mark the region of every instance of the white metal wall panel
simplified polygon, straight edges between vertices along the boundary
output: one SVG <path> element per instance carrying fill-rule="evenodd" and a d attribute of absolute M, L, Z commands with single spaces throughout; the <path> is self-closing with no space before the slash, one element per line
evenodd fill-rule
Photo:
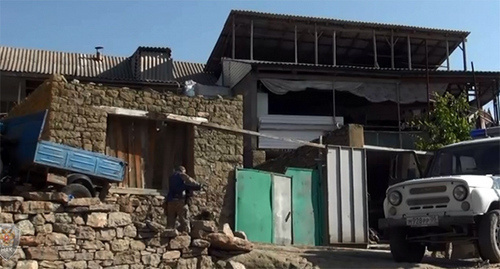
<path fill-rule="evenodd" d="M 352 194 L 355 199 L 352 199 L 353 203 L 354 223 L 354 231 L 364 231 L 364 228 L 368 220 L 365 217 L 365 211 L 366 199 L 362 198 L 367 196 L 364 183 L 365 182 L 364 177 L 365 172 L 363 159 L 364 157 L 364 151 L 360 150 L 351 150 L 352 182 Z M 364 242 L 365 234 L 361 232 L 354 232 L 354 242 Z"/>
<path fill-rule="evenodd" d="M 264 134 L 301 140 L 310 141 L 318 138 L 325 133 L 337 129 L 337 126 L 334 124 L 333 117 L 323 116 L 310 116 L 288 115 L 267 115 L 259 117 L 259 132 Z M 259 139 L 259 148 L 264 149 L 296 149 L 302 145 L 294 143 L 261 137 Z M 343 125 L 343 117 L 336 117 L 336 123 Z"/>
<path fill-rule="evenodd" d="M 261 118 L 260 117 L 268 115 L 268 95 L 267 93 L 259 92 L 257 94 L 257 117 Z"/>
<path fill-rule="evenodd" d="M 292 225 L 291 202 L 291 178 L 286 176 L 272 174 L 272 192 L 273 200 L 272 198 L 273 218 L 273 243 L 280 245 L 290 245 L 292 241 Z"/>
<path fill-rule="evenodd" d="M 341 233 L 342 242 L 347 242 L 351 241 L 352 231 L 352 227 L 353 219 L 351 207 L 353 206 L 352 200 L 351 177 L 350 157 L 348 151 L 344 149 L 340 149 L 340 178 L 336 179 L 340 181 L 340 188 L 341 192 L 340 194 L 341 202 L 340 206 L 341 214 L 341 227 L 342 235 Z"/>
<path fill-rule="evenodd" d="M 231 88 L 235 86 L 237 84 L 250 72 L 252 68 L 250 64 L 246 63 L 236 62 L 229 60 L 223 60 L 222 62 L 223 72 L 222 77 L 223 75 L 223 86 L 229 87 Z"/>
<path fill-rule="evenodd" d="M 364 149 L 358 149 L 346 147 L 329 147 L 327 155 L 327 176 L 328 222 L 329 238 L 330 244 L 368 244 L 368 228 L 367 205 L 365 160 L 366 156 Z"/>
<path fill-rule="evenodd" d="M 334 178 L 340 174 L 339 165 L 340 160 L 338 155 L 338 151 L 334 151 L 328 150 L 327 159 L 327 203 L 328 219 L 329 241 L 330 243 L 335 242 L 341 242 L 340 238 L 341 232 L 340 227 L 341 213 L 338 209 L 340 205 L 338 199 L 332 199 L 329 197 L 336 197 L 340 195 L 340 191 L 338 181 Z"/>

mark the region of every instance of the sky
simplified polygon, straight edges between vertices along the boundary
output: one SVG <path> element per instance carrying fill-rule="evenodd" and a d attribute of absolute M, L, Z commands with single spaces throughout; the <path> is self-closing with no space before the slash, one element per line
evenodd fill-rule
<path fill-rule="evenodd" d="M 18 0 L 14 1 L 0 0 L 0 45 L 84 53 L 95 53 L 95 46 L 104 46 L 103 53 L 107 55 L 130 56 L 138 46 L 150 46 L 171 47 L 174 60 L 206 63 L 230 11 L 235 9 L 298 15 L 325 17 L 350 20 L 398 24 L 470 31 L 466 46 L 468 66 L 472 60 L 476 70 L 493 71 L 500 71 L 500 0 L 478 0 L 474 1 L 456 0 L 404 0 L 394 1 L 384 0 L 312 1 L 273 0 L 263 1 L 214 1 L 210 0 L 196 1 L 191 0 L 177 1 L 119 1 L 115 0 L 99 1 L 34 1 Z M 461 52 L 458 48 L 453 54 L 451 60 L 451 69 L 463 69 Z"/>

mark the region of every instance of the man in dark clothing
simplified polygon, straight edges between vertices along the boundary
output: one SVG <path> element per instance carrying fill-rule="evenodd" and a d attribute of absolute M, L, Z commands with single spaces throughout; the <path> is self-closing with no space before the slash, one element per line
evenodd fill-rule
<path fill-rule="evenodd" d="M 190 222 L 189 205 L 187 204 L 188 192 L 199 190 L 201 189 L 202 185 L 186 174 L 186 170 L 183 166 L 179 166 L 174 173 L 169 179 L 169 191 L 167 197 L 167 224 L 168 228 L 175 228 L 175 224 L 178 216 L 180 224 L 179 231 L 190 233 Z"/>

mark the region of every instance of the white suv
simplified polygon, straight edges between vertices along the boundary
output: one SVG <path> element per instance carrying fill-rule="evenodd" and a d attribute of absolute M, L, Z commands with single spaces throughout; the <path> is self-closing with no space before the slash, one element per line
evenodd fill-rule
<path fill-rule="evenodd" d="M 391 251 L 394 260 L 398 262 L 421 262 L 426 248 L 430 251 L 444 251 L 447 243 L 466 243 L 475 245 L 483 259 L 495 263 L 500 263 L 500 137 L 472 140 L 447 146 L 436 151 L 425 178 L 410 180 L 393 185 L 388 188 L 384 202 L 384 212 L 385 218 L 379 220 L 379 228 L 388 231 Z"/>

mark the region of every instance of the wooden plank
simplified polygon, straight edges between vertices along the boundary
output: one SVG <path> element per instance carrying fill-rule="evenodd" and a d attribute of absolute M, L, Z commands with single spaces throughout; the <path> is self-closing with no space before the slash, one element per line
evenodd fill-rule
<path fill-rule="evenodd" d="M 166 157 L 164 159 L 160 159 L 163 169 L 162 178 L 162 189 L 168 189 L 168 185 L 169 185 L 168 181 L 169 177 L 172 172 L 171 167 L 172 167 L 173 155 L 174 153 L 172 149 L 173 147 L 173 143 L 175 138 L 173 130 L 172 125 L 168 125 L 165 129 L 165 138 L 163 146 L 164 157 Z"/>
<path fill-rule="evenodd" d="M 157 133 L 156 138 L 157 139 L 154 156 L 155 156 L 154 161 L 153 160 L 155 169 L 154 174 L 153 185 L 156 188 L 165 190 L 167 185 L 165 185 L 164 180 L 164 158 L 166 158 L 166 148 L 165 146 L 167 142 L 167 138 L 166 127 L 162 126 L 159 133 Z"/>
<path fill-rule="evenodd" d="M 137 134 L 135 143 L 136 147 L 136 163 L 137 169 L 136 173 L 137 187 L 140 188 L 144 188 L 144 155 L 147 155 L 147 151 L 144 149 L 145 145 L 146 136 L 145 133 L 147 130 L 147 122 L 144 120 L 139 123 L 138 125 L 139 128 L 136 129 L 136 134 Z"/>
<path fill-rule="evenodd" d="M 326 148 L 326 146 L 321 144 L 300 140 L 275 136 L 264 134 L 257 132 L 233 127 L 225 126 L 213 123 L 209 123 L 207 119 L 198 117 L 192 117 L 184 116 L 173 114 L 165 114 L 152 112 L 148 112 L 144 115 L 145 114 L 141 112 L 135 113 L 135 110 L 129 109 L 128 110 L 122 109 L 120 113 L 128 113 L 128 116 L 141 115 L 138 117 L 149 118 L 159 120 L 171 121 L 188 123 L 190 124 L 203 126 L 208 128 L 212 128 L 240 134 L 257 136 L 280 140 L 293 143 L 300 144 L 313 147 L 322 148 Z M 119 108 L 102 106 L 97 107 L 104 110 L 108 113 L 115 112 L 119 110 Z"/>
<path fill-rule="evenodd" d="M 115 137 L 113 132 L 114 130 L 113 126 L 114 120 L 113 122 L 113 117 L 109 118 L 108 119 L 107 129 L 106 136 L 106 153 L 108 156 L 117 157 L 116 146 L 116 137 Z"/>
<path fill-rule="evenodd" d="M 133 121 L 131 122 L 130 122 L 127 129 L 126 130 L 128 135 L 127 138 L 127 148 L 128 160 L 130 165 L 129 174 L 129 187 L 136 187 L 136 175 L 135 171 L 136 167 L 133 149 L 134 149 L 133 142 L 134 137 L 133 136 L 133 130 L 135 127 L 135 122 Z"/>
<path fill-rule="evenodd" d="M 154 161 L 155 157 L 154 156 L 157 136 L 156 127 L 155 121 L 150 121 L 148 127 L 148 131 L 147 135 L 148 139 L 143 141 L 145 144 L 147 153 L 145 161 L 145 188 L 153 188 L 153 181 L 155 170 Z"/>
<path fill-rule="evenodd" d="M 116 153 L 117 157 L 127 162 L 128 162 L 127 155 L 126 157 L 125 151 L 123 135 L 123 130 L 118 118 L 114 117 L 110 117 L 112 118 L 109 118 L 111 124 L 110 128 L 112 133 L 114 130 L 114 136 L 116 139 Z M 124 181 L 120 182 L 119 186 L 128 186 L 128 172 L 129 168 L 128 166 L 125 170 Z"/>
<path fill-rule="evenodd" d="M 204 127 L 217 129 L 224 130 L 230 132 L 242 134 L 252 135 L 262 137 L 273 139 L 280 140 L 293 143 L 300 144 L 307 146 L 315 147 L 320 148 L 326 148 L 326 146 L 324 145 L 307 141 L 300 140 L 280 137 L 264 134 L 258 132 L 241 129 L 227 126 L 224 126 L 212 123 L 201 123 L 197 125 L 199 125 Z"/>
<path fill-rule="evenodd" d="M 67 184 L 67 178 L 64 176 L 59 175 L 51 173 L 47 173 L 47 182 L 64 186 L 68 185 Z"/>
<path fill-rule="evenodd" d="M 199 117 L 195 117 L 183 116 L 172 114 L 166 114 L 151 112 L 143 110 L 128 109 L 116 107 L 104 106 L 94 106 L 94 107 L 102 110 L 109 114 L 126 116 L 144 118 L 151 119 L 155 119 L 154 116 L 156 115 L 162 118 L 166 115 L 172 115 L 172 119 L 175 119 L 176 116 L 196 121 L 204 122 L 208 122 L 209 121 L 205 118 Z"/>
<path fill-rule="evenodd" d="M 111 187 L 109 191 L 111 193 L 125 194 L 144 195 L 149 195 L 164 196 L 168 194 L 167 192 L 161 190 L 153 189 L 126 188 L 122 187 Z"/>

